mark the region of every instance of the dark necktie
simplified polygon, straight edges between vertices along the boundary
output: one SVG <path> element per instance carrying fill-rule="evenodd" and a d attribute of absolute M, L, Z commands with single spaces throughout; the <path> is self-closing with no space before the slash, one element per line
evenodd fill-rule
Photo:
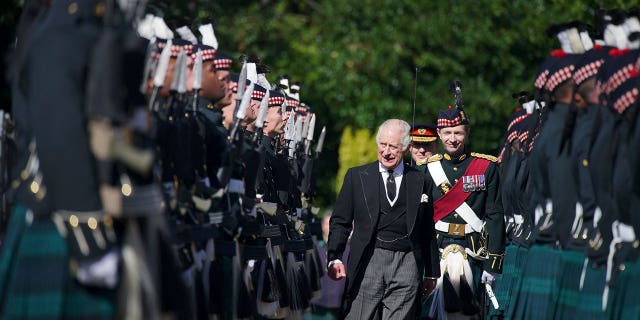
<path fill-rule="evenodd" d="M 396 185 L 393 170 L 388 170 L 388 177 L 386 181 L 387 194 L 390 201 L 394 201 L 396 194 Z"/>

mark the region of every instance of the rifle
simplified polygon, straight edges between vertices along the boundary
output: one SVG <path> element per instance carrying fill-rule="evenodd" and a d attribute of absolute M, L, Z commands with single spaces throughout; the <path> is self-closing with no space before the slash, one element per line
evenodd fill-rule
<path fill-rule="evenodd" d="M 268 103 L 270 96 L 269 89 L 261 101 L 259 110 L 255 124 L 256 131 L 253 136 L 252 142 L 254 146 L 259 145 L 263 134 L 264 122 L 265 122 L 268 110 Z"/>
<path fill-rule="evenodd" d="M 311 155 L 311 144 L 313 141 L 313 137 L 315 129 L 316 117 L 314 113 L 310 113 L 308 117 L 312 118 L 311 119 L 307 129 L 305 144 L 305 154 L 310 155 Z"/>
<path fill-rule="evenodd" d="M 149 110 L 157 111 L 157 106 L 155 106 L 155 100 L 156 102 L 158 92 L 164 84 L 165 79 L 168 69 L 171 56 L 171 52 L 172 40 L 168 39 L 161 53 L 156 70 L 154 75 L 153 82 L 153 90 L 151 96 L 149 100 Z"/>
<path fill-rule="evenodd" d="M 227 185 L 230 179 L 233 165 L 241 151 L 242 147 L 242 139 L 239 138 L 239 132 L 240 124 L 246 115 L 247 110 L 249 106 L 254 86 L 252 82 L 246 90 L 243 90 L 243 94 L 239 105 L 234 116 L 234 123 L 229 138 L 230 148 L 229 157 L 227 160 L 227 164 L 221 167 L 217 173 L 218 179 L 222 185 Z M 240 93 L 240 86 L 238 90 Z M 242 77 L 239 82 L 242 81 Z"/>
<path fill-rule="evenodd" d="M 199 97 L 199 92 L 201 88 L 202 78 L 202 73 L 203 63 L 202 52 L 199 48 L 196 54 L 196 57 L 193 68 L 194 79 L 193 86 L 193 100 L 192 109 L 194 113 L 197 112 L 197 109 Z"/>

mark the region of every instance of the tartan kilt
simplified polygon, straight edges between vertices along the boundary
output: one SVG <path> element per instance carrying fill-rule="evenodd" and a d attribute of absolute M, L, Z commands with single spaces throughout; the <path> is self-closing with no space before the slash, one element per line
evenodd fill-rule
<path fill-rule="evenodd" d="M 115 317 L 116 291 L 112 290 L 90 288 L 79 285 L 70 274 L 69 253 L 65 240 L 59 234 L 52 220 L 47 218 L 34 219 L 33 214 L 23 206 L 16 205 L 12 212 L 4 246 L 0 255 L 0 318 L 5 319 L 111 319 Z"/>
<path fill-rule="evenodd" d="M 516 253 L 516 259 L 514 264 L 513 279 L 510 289 L 511 291 L 507 301 L 505 301 L 505 315 L 504 319 L 514 319 L 514 315 L 516 308 L 518 304 L 523 302 L 520 298 L 523 276 L 524 268 L 526 264 L 528 256 L 529 249 L 525 247 L 518 247 Z M 501 300 L 497 300 L 502 304 L 503 303 Z"/>
<path fill-rule="evenodd" d="M 580 297 L 580 280 L 582 273 L 585 260 L 585 256 L 583 252 L 575 250 L 565 250 L 562 254 L 562 271 L 560 275 L 560 294 L 555 315 L 556 319 L 566 319 L 574 317 L 576 309 L 581 302 Z"/>
<path fill-rule="evenodd" d="M 518 276 L 517 272 L 518 246 L 510 244 L 506 247 L 502 273 L 497 276 L 494 293 L 499 305 L 499 309 L 494 309 L 492 305 L 489 302 L 488 315 L 490 319 L 500 319 L 505 314 L 505 310 L 508 310 L 509 301 L 513 292 L 514 283 Z"/>
<path fill-rule="evenodd" d="M 530 248 L 526 264 L 524 268 L 520 299 L 514 314 L 514 319 L 553 319 L 556 309 L 556 301 L 559 294 L 559 279 L 562 267 L 561 255 L 561 251 L 546 245 L 540 245 L 536 244 Z"/>
<path fill-rule="evenodd" d="M 593 320 L 608 319 L 607 312 L 602 310 L 602 303 L 603 293 L 606 282 L 606 266 L 596 267 L 589 263 L 585 271 L 584 284 L 582 289 L 579 293 L 579 302 L 575 310 L 575 319 Z"/>
<path fill-rule="evenodd" d="M 619 272 L 620 274 L 614 287 L 611 287 L 608 309 L 612 319 L 640 319 L 640 296 L 637 290 L 637 284 L 640 283 L 640 263 L 639 261 L 624 263 L 624 270 Z"/>

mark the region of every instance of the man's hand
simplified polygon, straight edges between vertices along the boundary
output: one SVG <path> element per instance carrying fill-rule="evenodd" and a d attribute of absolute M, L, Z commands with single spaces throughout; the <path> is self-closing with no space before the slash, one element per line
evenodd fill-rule
<path fill-rule="evenodd" d="M 340 262 L 338 262 L 331 264 L 328 268 L 328 276 L 333 280 L 339 280 L 345 277 L 346 277 L 346 272 L 344 264 Z"/>
<path fill-rule="evenodd" d="M 422 293 L 422 298 L 421 296 L 422 301 L 426 300 L 431 293 L 434 289 L 437 283 L 437 278 L 426 278 L 423 280 Z"/>

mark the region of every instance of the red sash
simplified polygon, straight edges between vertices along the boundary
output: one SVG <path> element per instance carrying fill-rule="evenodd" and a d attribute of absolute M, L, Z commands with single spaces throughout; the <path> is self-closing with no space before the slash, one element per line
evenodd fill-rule
<path fill-rule="evenodd" d="M 442 219 L 459 207 L 471 194 L 471 192 L 464 192 L 463 187 L 463 179 L 461 178 L 453 185 L 452 189 L 434 202 L 434 213 L 433 220 L 436 222 Z M 488 160 L 480 158 L 474 158 L 462 176 L 485 174 L 486 170 L 491 162 Z"/>

